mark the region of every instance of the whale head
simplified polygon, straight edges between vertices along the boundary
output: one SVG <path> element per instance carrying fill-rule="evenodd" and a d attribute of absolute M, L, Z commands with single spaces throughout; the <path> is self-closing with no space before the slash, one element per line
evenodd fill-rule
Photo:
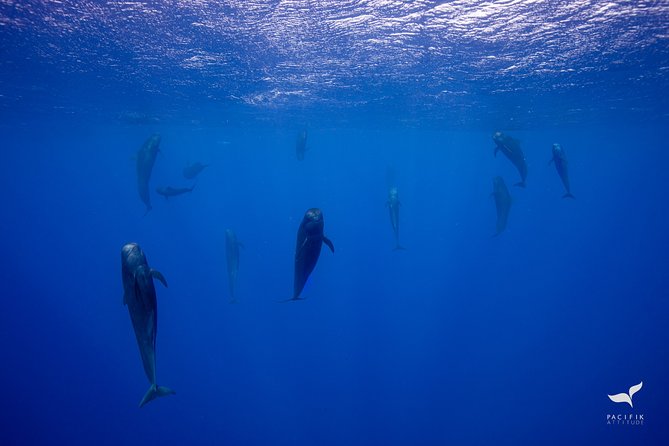
<path fill-rule="evenodd" d="M 122 260 L 123 265 L 131 268 L 146 263 L 146 258 L 140 246 L 136 243 L 132 242 L 127 244 L 123 246 L 121 254 Z"/>
<path fill-rule="evenodd" d="M 317 208 L 312 208 L 307 210 L 304 216 L 303 221 L 303 226 L 305 230 L 308 235 L 317 234 L 315 235 L 322 233 L 324 224 L 323 217 L 321 210 Z"/>

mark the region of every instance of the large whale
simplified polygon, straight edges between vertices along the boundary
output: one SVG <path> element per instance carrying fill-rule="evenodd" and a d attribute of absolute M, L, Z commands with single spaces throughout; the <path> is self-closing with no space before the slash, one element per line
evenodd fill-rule
<path fill-rule="evenodd" d="M 236 299 L 235 292 L 239 266 L 239 249 L 242 245 L 238 240 L 235 233 L 230 229 L 226 229 L 226 257 L 229 288 L 231 299 L 231 303 L 235 303 Z"/>
<path fill-rule="evenodd" d="M 312 208 L 307 210 L 299 227 L 296 240 L 296 246 L 294 272 L 294 292 L 291 300 L 300 300 L 300 295 L 308 279 L 316 264 L 320 254 L 323 242 L 327 245 L 334 254 L 334 245 L 323 233 L 324 224 L 323 217 L 321 210 L 317 208 Z"/>
<path fill-rule="evenodd" d="M 307 132 L 308 131 L 304 130 L 299 133 L 296 143 L 296 156 L 299 161 L 304 160 L 305 154 L 307 150 L 306 144 L 307 136 Z"/>
<path fill-rule="evenodd" d="M 138 191 L 141 199 L 146 206 L 147 213 L 152 209 L 149 188 L 149 182 L 154 164 L 158 153 L 161 139 L 160 135 L 154 134 L 148 139 L 147 139 L 138 151 L 136 155 L 136 164 Z"/>
<path fill-rule="evenodd" d="M 496 145 L 494 151 L 495 157 L 498 151 L 500 151 L 509 159 L 519 172 L 521 177 L 521 181 L 513 185 L 522 187 L 526 187 L 527 167 L 525 156 L 520 146 L 519 141 L 501 132 L 496 132 L 493 136 L 493 140 Z"/>
<path fill-rule="evenodd" d="M 564 185 L 566 192 L 562 197 L 565 198 L 575 198 L 570 189 L 570 184 L 568 170 L 568 162 L 564 151 L 558 143 L 552 145 L 552 158 L 550 162 L 555 164 L 556 169 Z"/>
<path fill-rule="evenodd" d="M 121 255 L 122 279 L 124 291 L 123 302 L 127 306 L 135 333 L 145 373 L 150 383 L 150 387 L 140 402 L 139 407 L 143 406 L 154 399 L 176 393 L 167 387 L 158 386 L 156 380 L 156 356 L 155 352 L 157 328 L 157 308 L 156 291 L 154 286 L 153 279 L 157 279 L 167 287 L 167 282 L 161 273 L 149 267 L 145 255 L 139 245 L 135 243 L 129 243 L 122 247 Z"/>
<path fill-rule="evenodd" d="M 401 204 L 398 197 L 398 191 L 396 187 L 391 187 L 389 190 L 389 197 L 387 202 L 387 206 L 389 210 L 391 224 L 395 237 L 396 246 L 395 246 L 394 250 L 401 250 L 405 249 L 400 245 L 399 240 L 399 211 Z"/>
<path fill-rule="evenodd" d="M 498 235 L 504 231 L 506 227 L 509 213 L 512 202 L 511 196 L 507 187 L 502 177 L 498 176 L 493 179 L 493 190 L 492 194 L 494 198 L 496 207 L 497 215 L 496 231 L 495 236 Z"/>

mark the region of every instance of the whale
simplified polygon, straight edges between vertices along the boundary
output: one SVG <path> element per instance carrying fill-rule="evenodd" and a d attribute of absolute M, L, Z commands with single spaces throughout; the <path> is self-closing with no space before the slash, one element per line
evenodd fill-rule
<path fill-rule="evenodd" d="M 296 240 L 296 247 L 294 263 L 294 288 L 292 300 L 298 300 L 302 299 L 300 296 L 309 277 L 314 269 L 320 255 L 321 249 L 323 244 L 327 245 L 334 254 L 334 244 L 324 235 L 324 224 L 323 215 L 320 209 L 316 208 L 311 208 L 306 211 L 302 221 L 298 229 Z"/>
<path fill-rule="evenodd" d="M 521 178 L 520 182 L 514 184 L 513 186 L 526 187 L 527 167 L 525 156 L 520 146 L 519 141 L 499 131 L 493 135 L 493 141 L 495 142 L 494 155 L 495 157 L 500 150 L 512 163 L 518 170 Z"/>
<path fill-rule="evenodd" d="M 155 190 L 160 195 L 164 196 L 167 199 L 180 195 L 192 192 L 195 186 L 188 188 L 174 188 L 170 186 L 165 187 L 160 187 Z"/>
<path fill-rule="evenodd" d="M 512 199 L 508 189 L 502 177 L 498 176 L 493 179 L 493 190 L 492 195 L 494 199 L 496 208 L 497 218 L 495 236 L 499 235 L 506 229 L 508 217 L 512 202 Z"/>
<path fill-rule="evenodd" d="M 570 185 L 568 169 L 568 162 L 565 153 L 560 144 L 555 143 L 552 147 L 552 158 L 549 164 L 554 163 L 558 174 L 564 185 L 566 192 L 561 198 L 575 198 L 570 189 Z"/>
<path fill-rule="evenodd" d="M 235 292 L 239 266 L 239 249 L 243 246 L 238 240 L 235 233 L 230 229 L 226 229 L 226 262 L 231 303 L 237 303 Z"/>
<path fill-rule="evenodd" d="M 138 190 L 140 198 L 146 207 L 146 213 L 152 209 L 149 188 L 149 183 L 154 164 L 158 153 L 160 151 L 159 147 L 161 139 L 160 135 L 155 134 L 146 140 L 136 154 L 136 162 L 137 182 Z"/>
<path fill-rule="evenodd" d="M 174 394 L 172 389 L 157 385 L 156 376 L 156 346 L 157 324 L 157 306 L 156 291 L 154 286 L 153 279 L 157 279 L 167 288 L 167 283 L 163 275 L 156 270 L 149 267 L 145 254 L 137 243 L 128 243 L 121 248 L 121 263 L 123 290 L 123 303 L 128 309 L 137 341 L 144 370 L 150 384 L 149 388 L 140 402 L 139 408 L 156 398 Z"/>
<path fill-rule="evenodd" d="M 183 170 L 183 176 L 187 179 L 193 179 L 201 173 L 205 168 L 209 166 L 208 164 L 204 164 L 197 162 L 186 166 Z"/>
<path fill-rule="evenodd" d="M 394 233 L 395 239 L 395 246 L 394 250 L 404 250 L 405 248 L 400 245 L 399 240 L 399 211 L 401 204 L 398 197 L 398 191 L 396 187 L 391 187 L 389 190 L 388 200 L 386 204 L 389 210 L 390 220 L 392 228 Z"/>
<path fill-rule="evenodd" d="M 305 154 L 307 150 L 306 144 L 307 138 L 307 132 L 308 131 L 304 130 L 299 133 L 296 143 L 296 156 L 299 161 L 304 160 Z"/>

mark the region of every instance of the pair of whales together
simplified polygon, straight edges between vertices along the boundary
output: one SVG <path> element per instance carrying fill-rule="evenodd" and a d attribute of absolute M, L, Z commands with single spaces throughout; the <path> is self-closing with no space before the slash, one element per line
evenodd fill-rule
<path fill-rule="evenodd" d="M 149 189 L 149 184 L 152 172 L 159 150 L 161 139 L 160 135 L 155 134 L 145 141 L 136 154 L 136 167 L 138 191 L 140 198 L 145 205 L 147 214 L 152 208 Z M 195 186 L 188 188 L 176 188 L 169 186 L 167 187 L 157 187 L 156 192 L 168 199 L 172 197 L 192 192 Z M 208 165 L 197 162 L 187 166 L 183 170 L 183 176 L 187 179 L 194 179 Z"/>
<path fill-rule="evenodd" d="M 513 185 L 526 188 L 527 166 L 525 156 L 520 146 L 519 141 L 501 132 L 497 132 L 492 136 L 495 143 L 494 156 L 498 151 L 503 153 L 512 163 L 517 169 L 521 177 L 521 181 Z M 498 176 L 493 179 L 493 189 L 492 196 L 494 197 L 497 213 L 496 236 L 505 230 L 512 201 L 510 193 L 502 177 Z M 552 145 L 552 157 L 550 163 L 554 163 L 559 176 L 565 188 L 566 192 L 562 198 L 575 198 L 570 189 L 568 169 L 568 164 L 565 152 L 558 143 Z"/>

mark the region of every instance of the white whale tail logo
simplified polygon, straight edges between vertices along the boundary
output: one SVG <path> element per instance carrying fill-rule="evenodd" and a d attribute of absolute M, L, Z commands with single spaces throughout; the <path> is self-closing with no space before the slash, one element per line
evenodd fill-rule
<path fill-rule="evenodd" d="M 614 395 L 608 395 L 612 402 L 620 403 L 624 402 L 628 403 L 632 408 L 633 406 L 632 399 L 633 395 L 639 391 L 642 388 L 643 382 L 640 382 L 639 384 L 632 386 L 629 390 L 629 394 L 625 393 L 621 393 Z"/>

